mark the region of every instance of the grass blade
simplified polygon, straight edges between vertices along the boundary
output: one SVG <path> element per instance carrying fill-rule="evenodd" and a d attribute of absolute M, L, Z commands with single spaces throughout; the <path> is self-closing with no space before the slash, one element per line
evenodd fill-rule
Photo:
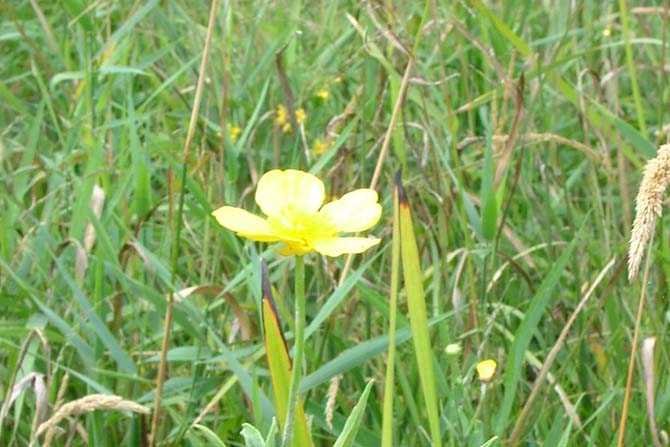
<path fill-rule="evenodd" d="M 397 308 L 397 297 L 399 274 L 400 252 L 399 204 L 397 190 L 394 190 L 393 199 L 393 221 L 392 244 L 391 275 L 391 282 L 389 295 L 389 343 L 387 359 L 386 363 L 387 367 L 384 386 L 384 399 L 382 433 L 382 447 L 391 447 L 393 444 L 393 401 L 394 379 L 395 343 Z"/>
<path fill-rule="evenodd" d="M 374 381 L 370 380 L 365 389 L 351 413 L 346 422 L 343 430 L 334 445 L 334 447 L 349 447 L 353 446 L 359 428 L 363 417 L 369 395 Z"/>
<path fill-rule="evenodd" d="M 262 305 L 264 340 L 266 352 L 275 399 L 275 410 L 280 426 L 284 426 L 287 407 L 292 366 L 287 346 L 279 322 L 279 318 L 273 298 L 266 265 L 263 263 L 263 294 Z M 292 445 L 297 447 L 308 446 L 312 445 L 311 439 L 301 398 L 299 396 L 295 420 L 294 434 Z"/>
<path fill-rule="evenodd" d="M 396 192 L 399 202 L 399 213 L 401 253 L 404 280 L 408 303 L 408 309 L 420 379 L 429 422 L 431 439 L 434 447 L 439 447 L 441 443 L 438 408 L 432 353 L 431 351 L 422 275 L 420 268 L 420 259 L 412 222 L 411 212 L 406 194 L 399 175 L 396 179 Z"/>

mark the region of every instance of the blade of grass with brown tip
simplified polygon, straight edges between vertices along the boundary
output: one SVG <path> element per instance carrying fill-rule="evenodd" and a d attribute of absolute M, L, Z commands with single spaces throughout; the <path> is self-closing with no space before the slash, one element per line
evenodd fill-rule
<path fill-rule="evenodd" d="M 263 291 L 262 308 L 264 340 L 272 385 L 275 398 L 275 410 L 280 426 L 284 426 L 288 400 L 292 366 L 286 342 L 279 323 L 279 318 L 273 298 L 266 264 L 263 261 L 262 270 L 262 287 Z M 300 447 L 313 445 L 311 439 L 301 398 L 299 396 L 295 420 L 294 434 L 292 446 Z"/>
<path fill-rule="evenodd" d="M 420 259 L 417 244 L 414 233 L 411 212 L 408 200 L 399 175 L 397 175 L 395 188 L 399 203 L 400 247 L 403 275 L 408 303 L 408 309 L 416 358 L 418 366 L 421 385 L 430 427 L 430 433 L 433 447 L 439 447 L 441 443 L 438 408 L 432 353 L 431 351 L 422 274 L 420 267 Z"/>

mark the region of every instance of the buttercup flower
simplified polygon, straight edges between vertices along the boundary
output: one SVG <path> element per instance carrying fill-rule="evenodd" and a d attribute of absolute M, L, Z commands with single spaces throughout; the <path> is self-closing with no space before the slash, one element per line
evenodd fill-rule
<path fill-rule="evenodd" d="M 288 113 L 287 109 L 283 105 L 279 105 L 276 112 L 276 124 L 282 128 L 283 133 L 288 133 L 292 131 L 292 127 L 288 117 Z"/>
<path fill-rule="evenodd" d="M 233 143 L 236 142 L 236 141 L 241 133 L 242 133 L 242 129 L 240 127 L 236 127 L 234 126 L 230 128 L 230 136 L 231 140 Z"/>
<path fill-rule="evenodd" d="M 315 96 L 325 101 L 326 100 L 328 99 L 329 95 L 329 91 L 324 89 L 318 92 L 317 92 Z"/>
<path fill-rule="evenodd" d="M 496 360 L 488 359 L 477 363 L 476 368 L 479 380 L 486 383 L 491 381 L 496 371 L 497 365 Z"/>
<path fill-rule="evenodd" d="M 276 112 L 276 123 L 280 126 L 281 126 L 288 122 L 288 118 L 287 109 L 283 105 L 279 105 Z"/>
<path fill-rule="evenodd" d="M 305 110 L 302 108 L 297 108 L 295 112 L 295 118 L 297 123 L 300 124 L 304 123 L 305 120 L 307 116 Z"/>
<path fill-rule="evenodd" d="M 315 156 L 321 155 L 327 151 L 328 147 L 328 145 L 323 142 L 319 139 L 316 139 L 313 146 L 312 151 Z"/>
<path fill-rule="evenodd" d="M 300 255 L 315 251 L 327 256 L 339 256 L 346 253 L 360 253 L 378 244 L 380 240 L 376 238 L 352 237 L 340 237 L 338 233 L 354 233 L 366 230 L 372 227 L 379 221 L 382 209 L 378 202 L 377 192 L 371 189 L 358 189 L 346 194 L 339 199 L 323 205 L 325 194 L 324 184 L 316 177 L 300 170 L 273 170 L 265 173 L 258 182 L 255 199 L 261 210 L 268 218 L 262 218 L 237 207 L 223 206 L 212 213 L 220 225 L 235 232 L 240 236 L 256 241 L 271 242 L 284 242 L 285 248 L 279 253 Z"/>

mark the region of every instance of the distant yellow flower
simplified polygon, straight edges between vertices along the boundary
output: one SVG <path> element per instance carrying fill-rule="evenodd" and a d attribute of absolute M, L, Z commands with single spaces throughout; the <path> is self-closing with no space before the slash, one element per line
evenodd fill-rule
<path fill-rule="evenodd" d="M 307 116 L 305 110 L 302 108 L 298 108 L 295 112 L 295 118 L 297 123 L 299 124 L 303 124 Z"/>
<path fill-rule="evenodd" d="M 495 373 L 497 366 L 496 360 L 488 359 L 477 363 L 476 368 L 478 376 L 480 381 L 487 383 L 491 381 Z"/>
<path fill-rule="evenodd" d="M 277 125 L 282 126 L 288 122 L 288 115 L 287 110 L 283 105 L 279 105 L 276 112 L 276 121 Z"/>
<path fill-rule="evenodd" d="M 321 155 L 327 151 L 328 147 L 328 145 L 324 143 L 319 139 L 315 139 L 314 145 L 312 149 L 313 154 L 317 156 Z"/>
<path fill-rule="evenodd" d="M 325 101 L 326 100 L 328 99 L 329 95 L 329 91 L 324 89 L 318 92 L 317 92 L 315 96 Z"/>
<path fill-rule="evenodd" d="M 341 83 L 342 81 L 342 77 L 340 76 L 338 76 L 334 79 L 335 83 Z"/>
<path fill-rule="evenodd" d="M 273 170 L 265 173 L 258 182 L 255 199 L 261 210 L 268 217 L 264 219 L 239 208 L 227 206 L 222 207 L 211 213 L 221 225 L 248 239 L 266 242 L 283 242 L 286 247 L 279 252 L 283 254 L 303 254 L 315 251 L 327 256 L 339 256 L 346 253 L 361 253 L 378 244 L 380 240 L 376 238 L 352 237 L 339 237 L 338 233 L 354 233 L 370 229 L 379 221 L 382 209 L 378 202 L 377 192 L 371 189 L 358 189 L 346 194 L 339 199 L 322 206 L 325 196 L 325 187 L 321 180 L 305 171 L 289 170 Z"/>
<path fill-rule="evenodd" d="M 230 137 L 232 142 L 234 143 L 242 133 L 242 128 L 233 126 L 233 127 L 230 128 Z"/>
<path fill-rule="evenodd" d="M 609 37 L 611 34 L 611 29 L 608 25 L 602 32 L 602 35 L 605 37 Z"/>

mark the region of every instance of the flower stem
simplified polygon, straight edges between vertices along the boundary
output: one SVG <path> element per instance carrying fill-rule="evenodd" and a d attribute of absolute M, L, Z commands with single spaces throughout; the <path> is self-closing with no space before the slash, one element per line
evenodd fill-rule
<path fill-rule="evenodd" d="M 295 270 L 295 323 L 294 352 L 287 410 L 284 429 L 281 443 L 282 447 L 287 447 L 291 444 L 298 401 L 298 393 L 301 375 L 304 347 L 305 311 L 305 275 L 304 258 L 296 255 Z"/>

